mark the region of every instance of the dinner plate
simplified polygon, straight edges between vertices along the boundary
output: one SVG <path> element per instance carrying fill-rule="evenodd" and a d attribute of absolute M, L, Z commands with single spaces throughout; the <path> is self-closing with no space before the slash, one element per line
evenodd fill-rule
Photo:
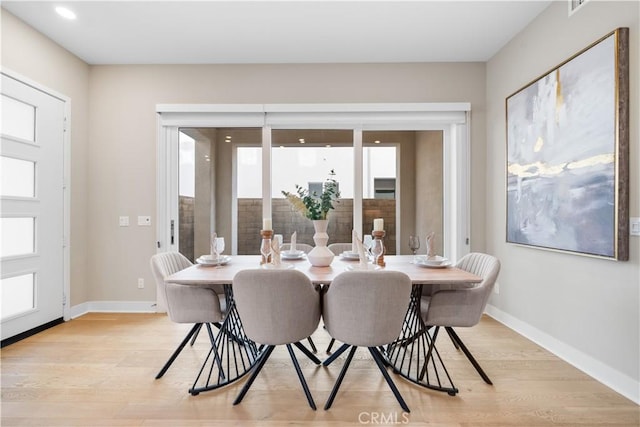
<path fill-rule="evenodd" d="M 440 263 L 430 263 L 422 261 L 417 261 L 416 264 L 417 265 L 421 267 L 430 268 L 444 268 L 449 267 L 453 264 L 449 261 L 445 261 Z"/>
<path fill-rule="evenodd" d="M 341 257 L 348 260 L 359 260 L 359 255 L 357 252 L 345 251 L 341 253 Z"/>
<path fill-rule="evenodd" d="M 416 262 L 419 263 L 431 265 L 436 266 L 447 263 L 448 259 L 444 257 L 440 256 L 434 256 L 430 258 L 429 258 L 425 255 L 421 255 L 416 257 Z"/>
<path fill-rule="evenodd" d="M 281 264 L 277 266 L 273 264 L 262 264 L 260 268 L 267 269 L 282 270 L 286 270 L 294 268 L 294 265 L 290 263 L 281 263 Z"/>
<path fill-rule="evenodd" d="M 284 259 L 295 260 L 302 259 L 307 255 L 302 251 L 296 251 L 293 253 L 289 251 L 285 251 L 281 253 L 281 257 Z"/>
<path fill-rule="evenodd" d="M 208 257 L 202 256 L 197 259 L 196 260 L 197 263 L 204 266 L 210 266 L 225 265 L 230 262 L 231 258 L 230 256 L 223 256 L 217 261 L 214 260 Z"/>
<path fill-rule="evenodd" d="M 368 264 L 364 267 L 359 264 L 355 264 L 351 265 L 348 265 L 344 268 L 348 271 L 374 271 L 379 270 L 382 268 L 380 266 L 372 264 Z"/>

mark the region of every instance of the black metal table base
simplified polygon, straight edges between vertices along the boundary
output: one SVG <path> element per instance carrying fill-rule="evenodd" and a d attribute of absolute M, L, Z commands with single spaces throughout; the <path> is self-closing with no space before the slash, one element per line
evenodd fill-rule
<path fill-rule="evenodd" d="M 436 329 L 431 336 L 431 329 L 426 327 L 421 317 L 420 310 L 420 302 L 422 290 L 422 285 L 414 285 L 409 306 L 405 318 L 400 336 L 395 342 L 387 346 L 385 353 L 386 361 L 392 368 L 395 373 L 412 382 L 423 387 L 448 393 L 453 396 L 458 393 L 458 389 L 454 385 L 435 344 L 437 334 Z"/>
<path fill-rule="evenodd" d="M 240 318 L 236 309 L 230 285 L 225 285 L 225 295 L 228 306 L 227 314 L 192 387 L 189 389 L 189 393 L 195 396 L 202 392 L 216 389 L 229 384 L 239 379 L 249 372 L 259 358 L 262 348 L 247 338 L 244 332 Z"/>

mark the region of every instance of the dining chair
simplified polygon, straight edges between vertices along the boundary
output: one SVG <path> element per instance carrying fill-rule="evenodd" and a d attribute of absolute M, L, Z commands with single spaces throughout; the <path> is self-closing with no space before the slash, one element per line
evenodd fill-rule
<path fill-rule="evenodd" d="M 306 254 L 307 254 L 314 248 L 311 245 L 303 243 L 297 243 L 296 246 L 296 250 L 301 250 Z M 281 251 L 286 251 L 290 250 L 291 245 L 289 244 L 291 243 L 286 243 L 282 245 L 282 247 Z"/>
<path fill-rule="evenodd" d="M 323 363 L 326 367 L 337 355 L 351 348 L 324 408 L 326 411 L 331 407 L 355 352 L 358 346 L 367 347 L 387 383 L 401 406 L 407 412 L 411 412 L 385 368 L 385 362 L 379 348 L 398 339 L 409 303 L 412 286 L 411 280 L 405 273 L 390 271 L 347 271 L 336 276 L 323 296 L 323 321 L 331 336 L 345 344 L 330 358 Z"/>
<path fill-rule="evenodd" d="M 219 295 L 212 288 L 170 283 L 165 283 L 165 277 L 193 265 L 185 256 L 178 252 L 166 252 L 152 255 L 150 262 L 152 273 L 156 282 L 157 292 L 162 301 L 166 304 L 168 316 L 172 322 L 193 324 L 193 326 L 156 376 L 156 380 L 163 376 L 190 340 L 192 346 L 202 326 L 206 325 L 211 344 L 215 348 L 215 338 L 211 327 L 211 323 L 219 328 L 224 316 L 225 306 L 223 297 L 222 303 Z"/>
<path fill-rule="evenodd" d="M 443 327 L 457 349 L 461 349 L 478 373 L 487 384 L 493 384 L 489 378 L 455 331 L 453 327 L 472 327 L 478 324 L 484 311 L 500 270 L 500 262 L 496 257 L 482 253 L 469 253 L 459 260 L 456 267 L 474 274 L 483 279 L 473 287 L 460 289 L 439 288 L 436 286 L 431 294 L 421 296 L 420 310 L 422 320 L 427 330 L 435 326 L 431 342 L 428 347 L 424 365 L 420 377 L 424 377 L 431 354 L 435 345 L 439 329 Z"/>
<path fill-rule="evenodd" d="M 337 256 L 341 255 L 343 252 L 352 250 L 352 243 L 332 243 L 327 246 L 329 250 L 330 250 Z"/>
<path fill-rule="evenodd" d="M 310 407 L 315 410 L 316 406 L 292 347 L 293 344 L 317 365 L 322 363 L 299 342 L 310 336 L 316 329 L 320 320 L 321 313 L 319 293 L 305 273 L 295 270 L 275 270 L 251 269 L 238 272 L 234 277 L 232 286 L 235 303 L 247 337 L 257 343 L 265 346 L 256 363 L 252 373 L 234 402 L 234 406 L 241 402 L 276 346 L 285 344 Z"/>

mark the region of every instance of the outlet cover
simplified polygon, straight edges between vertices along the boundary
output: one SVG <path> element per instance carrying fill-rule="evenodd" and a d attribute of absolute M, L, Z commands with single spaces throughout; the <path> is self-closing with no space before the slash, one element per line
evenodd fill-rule
<path fill-rule="evenodd" d="M 138 225 L 141 226 L 150 226 L 151 224 L 151 217 L 149 216 L 138 216 Z"/>
<path fill-rule="evenodd" d="M 640 217 L 631 217 L 630 220 L 630 235 L 635 236 L 640 236 Z"/>
<path fill-rule="evenodd" d="M 119 226 L 121 227 L 125 227 L 129 226 L 129 216 L 120 216 L 119 219 Z"/>

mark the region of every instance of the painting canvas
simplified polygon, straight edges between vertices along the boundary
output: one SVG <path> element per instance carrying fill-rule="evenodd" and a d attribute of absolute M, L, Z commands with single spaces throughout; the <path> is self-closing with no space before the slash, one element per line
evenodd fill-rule
<path fill-rule="evenodd" d="M 618 29 L 546 74 L 507 98 L 507 242 L 617 259 L 628 259 L 628 84 L 627 29 Z"/>

